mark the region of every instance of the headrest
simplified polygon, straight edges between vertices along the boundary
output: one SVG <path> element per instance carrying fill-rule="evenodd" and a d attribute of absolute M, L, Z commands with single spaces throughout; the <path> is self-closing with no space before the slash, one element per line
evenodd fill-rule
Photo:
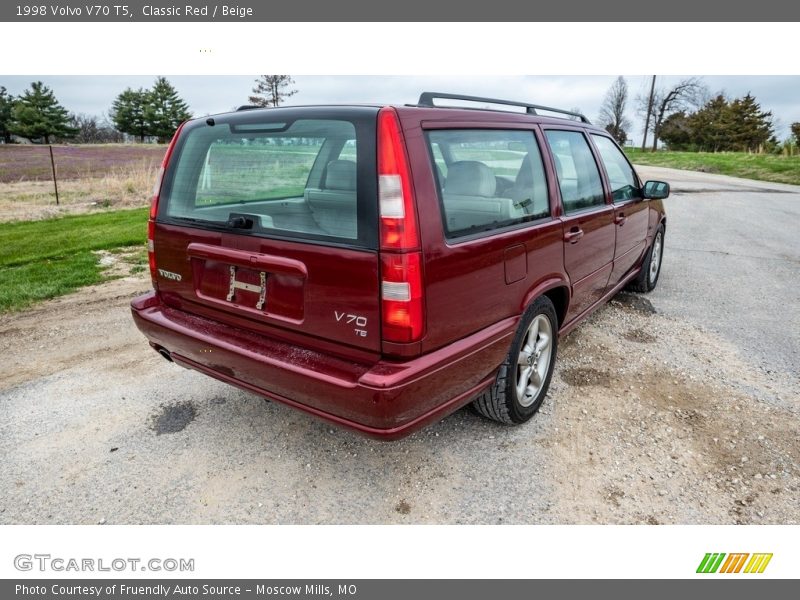
<path fill-rule="evenodd" d="M 494 196 L 496 189 L 496 179 L 491 169 L 483 163 L 478 161 L 458 161 L 448 166 L 447 179 L 445 185 L 445 192 L 451 194 L 490 197 Z"/>
<path fill-rule="evenodd" d="M 356 191 L 356 162 L 349 160 L 335 160 L 328 163 L 326 171 L 325 186 L 326 189 Z"/>
<path fill-rule="evenodd" d="M 526 152 L 515 180 L 515 187 L 529 187 L 533 186 L 534 179 L 533 166 L 530 154 Z"/>

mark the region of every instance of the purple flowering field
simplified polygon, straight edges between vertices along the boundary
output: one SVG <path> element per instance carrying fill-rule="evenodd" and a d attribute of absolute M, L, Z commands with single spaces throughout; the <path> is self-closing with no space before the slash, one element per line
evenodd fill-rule
<path fill-rule="evenodd" d="M 63 180 L 102 177 L 135 167 L 158 167 L 163 157 L 166 146 L 151 144 L 99 144 L 97 145 L 54 145 L 53 149 L 58 179 Z M 52 176 L 48 146 L 42 145 L 11 145 L 0 145 L 0 183 L 51 180 Z"/>

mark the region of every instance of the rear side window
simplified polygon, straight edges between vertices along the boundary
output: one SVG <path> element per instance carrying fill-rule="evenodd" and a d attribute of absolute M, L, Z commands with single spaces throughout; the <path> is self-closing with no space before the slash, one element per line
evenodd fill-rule
<path fill-rule="evenodd" d="M 513 130 L 453 130 L 430 131 L 427 137 L 437 178 L 447 237 L 457 237 L 546 217 L 550 215 L 546 180 L 538 144 L 533 132 Z"/>
<path fill-rule="evenodd" d="M 546 137 L 551 149 L 556 168 L 564 211 L 568 214 L 605 204 L 605 199 L 600 174 L 587 140 L 582 133 L 575 131 L 546 130 Z"/>
<path fill-rule="evenodd" d="M 617 146 L 608 138 L 602 135 L 592 134 L 593 139 L 605 167 L 612 191 L 612 197 L 615 202 L 633 199 L 642 197 L 639 187 L 637 178 L 631 165 Z"/>
<path fill-rule="evenodd" d="M 193 223 L 203 223 L 219 228 L 239 221 L 239 232 L 307 238 L 329 239 L 346 243 L 364 238 L 362 229 L 374 229 L 359 214 L 360 137 L 354 122 L 330 119 L 299 119 L 283 122 L 216 123 L 212 126 L 196 125 L 185 135 L 177 157 L 171 166 L 165 209 L 159 216 Z M 372 165 L 364 165 L 363 169 L 375 173 Z"/>

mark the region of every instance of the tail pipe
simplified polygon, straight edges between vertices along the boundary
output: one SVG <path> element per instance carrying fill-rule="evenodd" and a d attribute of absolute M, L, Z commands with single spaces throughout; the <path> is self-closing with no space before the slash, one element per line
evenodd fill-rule
<path fill-rule="evenodd" d="M 163 358 L 169 362 L 173 362 L 173 358 L 172 360 L 171 354 L 167 349 L 159 346 L 154 346 L 154 348 Z"/>

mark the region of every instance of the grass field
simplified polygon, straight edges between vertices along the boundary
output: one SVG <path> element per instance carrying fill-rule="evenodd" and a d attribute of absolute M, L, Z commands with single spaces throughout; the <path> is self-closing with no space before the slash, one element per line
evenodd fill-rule
<path fill-rule="evenodd" d="M 765 181 L 800 185 L 800 156 L 788 156 L 768 154 L 684 152 L 658 151 L 654 153 L 627 148 L 626 152 L 634 164 L 657 166 L 727 175 Z"/>
<path fill-rule="evenodd" d="M 135 270 L 141 270 L 146 259 L 144 241 L 146 237 L 147 209 L 137 209 L 43 220 L 0 224 L 0 311 L 19 310 L 31 305 L 35 301 L 47 299 L 68 293 L 80 287 L 97 283 L 109 278 L 99 260 L 98 251 L 117 251 L 122 248 L 137 247 L 138 251 L 132 255 L 126 253 L 126 260 L 135 263 Z"/>

